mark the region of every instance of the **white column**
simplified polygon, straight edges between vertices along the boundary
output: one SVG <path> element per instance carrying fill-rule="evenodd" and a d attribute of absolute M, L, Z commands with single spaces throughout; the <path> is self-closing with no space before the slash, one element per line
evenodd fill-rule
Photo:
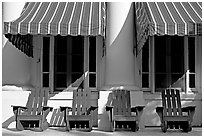
<path fill-rule="evenodd" d="M 105 81 L 105 89 L 110 89 L 114 87 L 124 87 L 130 89 L 137 89 L 134 75 L 135 71 L 133 48 L 134 43 L 134 13 L 133 4 L 130 2 L 109 2 L 111 3 L 107 3 L 107 23 L 106 44 L 106 48 Z"/>
<path fill-rule="evenodd" d="M 107 2 L 107 11 L 106 40 L 105 71 L 104 75 L 105 79 L 103 91 L 100 92 L 98 103 L 98 115 L 99 113 L 98 126 L 99 130 L 110 131 L 111 129 L 111 125 L 109 121 L 109 114 L 105 110 L 106 103 L 108 103 L 108 98 L 110 93 L 112 89 L 126 89 L 131 90 L 131 105 L 135 106 L 144 105 L 145 103 L 142 91 L 141 92 L 138 86 L 140 85 L 136 83 L 136 78 L 138 71 L 135 71 L 136 67 L 135 62 L 135 58 L 133 53 L 134 39 L 136 39 L 134 35 L 134 7 L 133 3 L 125 2 Z M 140 129 L 144 127 L 144 118 L 141 122 Z"/>

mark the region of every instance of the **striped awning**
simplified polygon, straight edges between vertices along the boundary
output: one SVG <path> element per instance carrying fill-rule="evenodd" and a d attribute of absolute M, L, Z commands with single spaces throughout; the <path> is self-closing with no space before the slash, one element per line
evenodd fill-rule
<path fill-rule="evenodd" d="M 147 2 L 147 7 L 148 7 L 150 23 L 149 34 L 152 35 L 198 35 L 202 34 L 202 3 L 198 2 Z"/>
<path fill-rule="evenodd" d="M 29 35 L 35 35 L 39 34 L 46 35 L 60 35 L 64 36 L 69 35 L 95 36 L 99 35 L 104 36 L 105 32 L 105 2 L 28 2 L 25 6 L 21 15 L 19 18 L 11 22 L 4 22 L 4 33 L 7 38 L 18 48 L 23 51 L 24 47 L 22 44 L 29 45 L 24 40 L 22 36 Z M 30 50 L 28 46 L 28 52 L 24 51 L 28 56 L 32 56 L 32 46 L 30 46 Z M 16 43 L 18 40 L 18 44 Z"/>
<path fill-rule="evenodd" d="M 20 17 L 14 21 L 10 22 L 4 22 L 4 33 L 17 34 L 25 35 L 28 34 L 39 34 L 62 35 L 95 35 L 93 36 L 100 35 L 104 36 L 105 8 L 105 3 L 97 2 L 29 2 Z"/>
<path fill-rule="evenodd" d="M 148 37 L 149 27 L 148 29 L 150 21 L 146 10 L 145 8 L 146 4 L 145 2 L 135 2 L 135 11 L 136 29 L 137 45 L 137 52 L 138 54 L 141 50 Z"/>

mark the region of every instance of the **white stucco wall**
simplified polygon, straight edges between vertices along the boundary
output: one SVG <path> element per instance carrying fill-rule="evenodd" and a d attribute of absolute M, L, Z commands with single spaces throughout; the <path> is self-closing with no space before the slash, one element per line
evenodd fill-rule
<path fill-rule="evenodd" d="M 3 84 L 1 96 L 2 96 L 2 108 L 1 110 L 3 111 L 2 118 L 2 127 L 6 126 L 10 124 L 9 128 L 10 127 L 14 127 L 15 123 L 9 124 L 13 121 L 12 120 L 13 113 L 11 105 L 20 105 L 25 106 L 28 98 L 29 91 L 25 91 L 20 87 L 15 87 L 18 86 L 29 86 L 32 84 L 30 83 L 31 77 L 30 71 L 31 69 L 31 58 L 28 58 L 25 54 L 20 51 L 13 45 L 8 41 L 6 37 L 2 34 L 2 56 L 1 54 L 2 60 L 2 86 Z M 12 21 L 18 18 L 24 6 L 25 2 L 3 2 L 2 5 L 2 30 L 3 28 L 3 22 Z"/>
<path fill-rule="evenodd" d="M 23 53 L 19 50 L 7 40 L 3 34 L 3 38 L 2 43 L 3 43 L 2 48 L 2 85 L 8 84 L 8 85 L 12 84 L 13 85 L 22 86 L 31 85 L 30 81 L 31 77 L 30 75 L 31 65 L 31 58 L 28 57 Z M 16 19 L 19 17 L 22 10 L 24 6 L 25 2 L 4 2 L 3 4 L 2 2 L 3 12 L 3 22 L 7 21 L 11 21 Z"/>
<path fill-rule="evenodd" d="M 24 6 L 25 2 L 2 2 L 2 20 L 3 22 L 12 21 L 18 18 L 20 15 Z M 2 40 L 3 44 L 2 46 L 4 47 L 7 41 L 7 40 L 3 35 Z M 3 24 L 2 25 L 3 27 Z"/>
<path fill-rule="evenodd" d="M 119 2 L 117 3 L 111 2 L 107 4 L 107 18 L 106 49 L 106 62 L 105 85 L 108 86 L 135 86 L 135 80 L 134 76 L 135 72 L 134 63 L 133 45 L 134 39 L 135 39 L 133 35 L 134 33 L 133 14 L 134 12 L 132 3 L 126 2 Z"/>

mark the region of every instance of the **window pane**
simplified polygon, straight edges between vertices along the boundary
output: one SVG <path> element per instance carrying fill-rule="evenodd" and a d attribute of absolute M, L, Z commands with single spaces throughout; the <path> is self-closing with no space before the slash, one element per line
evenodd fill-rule
<path fill-rule="evenodd" d="M 184 71 L 184 37 L 180 36 L 171 36 L 171 52 L 170 50 L 171 54 L 170 53 L 171 57 L 171 72 L 176 73 L 183 73 Z"/>
<path fill-rule="evenodd" d="M 183 57 L 178 56 L 174 56 L 172 57 L 171 58 L 171 72 L 174 73 L 183 73 L 184 71 L 184 62 Z"/>
<path fill-rule="evenodd" d="M 66 72 L 67 70 L 67 56 L 65 55 L 59 55 L 54 57 L 57 59 L 55 59 L 56 61 L 56 66 L 55 67 L 57 72 Z"/>
<path fill-rule="evenodd" d="M 47 53 L 43 53 L 43 72 L 49 72 L 49 54 Z"/>
<path fill-rule="evenodd" d="M 188 52 L 189 56 L 188 59 L 189 57 L 189 68 L 190 72 L 195 72 L 195 38 L 193 37 L 189 37 L 188 40 L 188 48 L 189 54 Z"/>
<path fill-rule="evenodd" d="M 55 52 L 59 54 L 66 54 L 67 52 L 67 37 L 65 36 L 56 36 L 55 39 L 55 46 L 56 44 L 55 48 Z"/>
<path fill-rule="evenodd" d="M 96 87 L 96 74 L 89 74 L 89 87 Z"/>
<path fill-rule="evenodd" d="M 73 83 L 83 75 L 82 73 L 72 73 L 72 76 L 71 83 Z M 83 88 L 83 82 L 82 82 L 79 87 L 82 88 Z"/>
<path fill-rule="evenodd" d="M 47 73 L 45 74 L 43 74 L 43 87 L 49 87 L 49 74 Z"/>
<path fill-rule="evenodd" d="M 155 55 L 155 71 L 158 72 L 166 72 L 166 56 L 165 55 L 161 55 L 157 54 L 159 55 Z"/>
<path fill-rule="evenodd" d="M 149 74 L 142 74 L 142 87 L 145 88 L 149 88 Z"/>
<path fill-rule="evenodd" d="M 90 39 L 89 43 L 90 41 L 89 54 L 89 71 L 92 72 L 96 72 L 96 37 L 90 37 L 89 41 Z"/>
<path fill-rule="evenodd" d="M 50 38 L 48 37 L 43 37 L 43 51 L 47 53 L 49 53 L 50 45 Z"/>
<path fill-rule="evenodd" d="M 58 87 L 62 88 L 66 88 L 67 86 L 67 75 L 65 74 L 55 74 L 55 81 L 56 87 L 57 87 L 60 88 Z"/>
<path fill-rule="evenodd" d="M 171 85 L 178 81 L 180 77 L 181 78 L 184 74 L 172 74 L 171 79 Z"/>
<path fill-rule="evenodd" d="M 49 72 L 49 57 L 50 43 L 50 38 L 48 37 L 43 37 L 43 72 Z"/>
<path fill-rule="evenodd" d="M 142 52 L 142 72 L 149 72 L 149 45 L 148 41 L 149 43 L 148 39 L 143 47 Z"/>
<path fill-rule="evenodd" d="M 155 77 L 156 78 L 155 81 L 155 87 L 158 88 L 167 88 L 168 87 L 167 84 L 167 79 L 166 74 L 156 74 Z"/>
<path fill-rule="evenodd" d="M 165 42 L 166 40 L 165 38 L 167 37 L 163 36 L 156 36 L 155 39 L 155 71 L 158 72 L 166 72 L 166 46 Z"/>
<path fill-rule="evenodd" d="M 189 81 L 190 84 L 189 85 L 190 88 L 195 88 L 195 74 L 190 74 L 189 77 L 190 81 L 189 79 L 190 83 Z"/>
<path fill-rule="evenodd" d="M 83 54 L 83 44 L 84 46 L 83 38 L 85 37 L 79 36 L 73 36 L 72 39 L 72 54 L 81 54 L 79 55 Z"/>
<path fill-rule="evenodd" d="M 81 55 L 72 55 L 72 72 L 83 72 L 83 56 Z"/>

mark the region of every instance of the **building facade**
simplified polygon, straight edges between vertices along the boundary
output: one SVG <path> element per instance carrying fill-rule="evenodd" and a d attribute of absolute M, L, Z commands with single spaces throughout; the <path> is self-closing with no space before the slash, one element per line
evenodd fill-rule
<path fill-rule="evenodd" d="M 100 107 L 96 112 L 95 125 L 102 129 L 106 129 L 108 124 L 104 123 L 104 107 L 108 94 L 114 89 L 127 89 L 131 91 L 131 104 L 146 105 L 141 120 L 141 127 L 150 126 L 156 126 L 160 125 L 160 120 L 156 113 L 155 108 L 161 104 L 161 96 L 159 92 L 163 89 L 170 87 L 180 87 L 182 90 L 181 96 L 182 100 L 182 105 L 196 105 L 196 111 L 193 126 L 202 126 L 202 37 L 202 8 L 201 3 L 195 2 L 184 2 L 180 3 L 168 2 L 135 2 L 131 3 L 109 2 L 98 2 L 94 3 L 78 2 L 69 3 L 63 2 L 34 2 L 32 3 L 26 3 L 20 17 L 16 21 L 4 23 L 4 34 L 15 47 L 4 47 L 2 54 L 2 79 L 3 85 L 13 85 L 27 89 L 34 87 L 46 87 L 51 90 L 49 103 L 57 108 L 60 105 L 69 103 L 69 98 L 65 97 L 63 90 L 72 84 L 86 72 L 89 73 L 83 82 L 79 87 L 91 90 L 92 94 L 91 100 L 93 104 Z"/>

